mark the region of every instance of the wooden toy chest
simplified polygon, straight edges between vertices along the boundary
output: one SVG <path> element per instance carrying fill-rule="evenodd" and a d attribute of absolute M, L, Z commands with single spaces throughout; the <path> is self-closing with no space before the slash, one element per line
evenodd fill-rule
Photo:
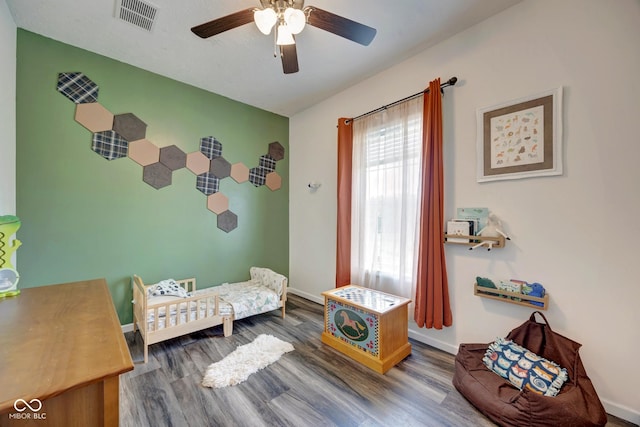
<path fill-rule="evenodd" d="M 411 346 L 408 340 L 408 305 L 412 300 L 354 285 L 323 292 L 325 306 L 324 313 L 324 330 L 321 341 L 375 371 L 383 374 L 411 353 Z"/>

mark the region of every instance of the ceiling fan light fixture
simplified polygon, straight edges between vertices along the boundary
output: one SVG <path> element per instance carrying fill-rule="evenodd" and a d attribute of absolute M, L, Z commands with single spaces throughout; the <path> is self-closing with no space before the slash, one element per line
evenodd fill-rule
<path fill-rule="evenodd" d="M 289 7 L 284 12 L 284 19 L 289 29 L 292 34 L 297 34 L 301 32 L 304 28 L 306 23 L 306 18 L 304 13 L 302 10 Z"/>
<path fill-rule="evenodd" d="M 290 29 L 288 28 L 286 24 L 280 24 L 277 29 L 277 37 L 276 44 L 280 46 L 286 45 L 290 45 L 295 44 L 295 41 L 292 34 Z"/>
<path fill-rule="evenodd" d="M 254 12 L 254 20 L 258 28 L 262 33 L 266 35 L 270 34 L 271 30 L 276 23 L 278 19 L 277 14 L 272 8 L 267 8 L 262 10 L 258 9 Z"/>

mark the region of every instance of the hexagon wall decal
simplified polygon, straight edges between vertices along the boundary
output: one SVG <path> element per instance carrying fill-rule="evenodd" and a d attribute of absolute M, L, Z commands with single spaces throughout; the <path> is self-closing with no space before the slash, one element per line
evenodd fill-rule
<path fill-rule="evenodd" d="M 265 169 L 258 167 L 254 167 L 249 170 L 249 181 L 256 187 L 264 185 L 267 172 Z"/>
<path fill-rule="evenodd" d="M 117 133 L 111 130 L 99 132 L 93 134 L 92 146 L 92 150 L 108 160 L 112 160 L 118 158 L 126 157 L 128 149 L 128 141 L 123 138 Z"/>
<path fill-rule="evenodd" d="M 210 161 L 202 152 L 198 151 L 187 154 L 186 167 L 192 172 L 197 175 L 199 175 L 209 171 L 210 165 Z"/>
<path fill-rule="evenodd" d="M 160 162 L 166 166 L 172 171 L 180 169 L 186 167 L 186 155 L 181 149 L 174 145 L 160 148 Z"/>
<path fill-rule="evenodd" d="M 135 115 L 131 113 L 126 113 L 124 114 L 119 114 L 114 116 L 113 126 L 113 130 L 129 141 L 139 140 L 145 138 L 147 125 Z"/>
<path fill-rule="evenodd" d="M 285 153 L 284 147 L 278 142 L 276 141 L 269 144 L 268 155 L 276 161 L 282 160 L 284 157 L 284 151 Z"/>
<path fill-rule="evenodd" d="M 246 182 L 249 178 L 249 168 L 242 163 L 236 163 L 231 166 L 231 170 L 230 175 L 237 183 L 241 183 Z"/>
<path fill-rule="evenodd" d="M 142 139 L 135 141 L 129 143 L 129 147 L 128 154 L 131 159 L 142 166 L 146 166 L 160 161 L 160 149 L 154 144 L 146 139 Z"/>
<path fill-rule="evenodd" d="M 217 216 L 217 227 L 222 230 L 228 233 L 237 227 L 237 215 L 230 211 L 226 210 Z"/>
<path fill-rule="evenodd" d="M 222 145 L 216 138 L 211 136 L 201 138 L 200 145 L 200 151 L 208 158 L 212 160 L 222 155 Z"/>
<path fill-rule="evenodd" d="M 228 198 L 223 194 L 219 192 L 212 194 L 207 197 L 207 208 L 216 214 L 220 214 L 223 212 L 228 210 L 229 203 Z"/>
<path fill-rule="evenodd" d="M 91 132 L 99 132 L 113 129 L 112 128 L 114 115 L 110 112 L 98 102 L 93 102 L 91 103 L 82 103 L 76 104 L 75 120 Z"/>
<path fill-rule="evenodd" d="M 197 176 L 196 184 L 196 188 L 200 191 L 206 195 L 209 195 L 218 192 L 219 188 L 219 179 L 208 172 Z"/>
<path fill-rule="evenodd" d="M 271 156 L 267 155 L 262 155 L 260 158 L 259 163 L 259 167 L 260 167 L 270 172 L 274 171 L 276 167 L 276 162 Z"/>
<path fill-rule="evenodd" d="M 284 159 L 285 149 L 279 142 L 275 141 L 268 144 L 268 153 L 259 157 L 258 166 L 249 169 L 244 163 L 232 164 L 222 156 L 223 146 L 214 136 L 201 137 L 198 151 L 186 154 L 175 145 L 160 148 L 146 138 L 147 125 L 133 113 L 129 113 L 114 115 L 98 102 L 98 85 L 81 72 L 58 73 L 57 91 L 76 104 L 74 119 L 92 133 L 92 150 L 108 160 L 129 157 L 143 167 L 143 181 L 154 188 L 159 189 L 171 185 L 173 171 L 186 167 L 196 175 L 196 188 L 207 196 L 207 208 L 217 216 L 217 227 L 227 233 L 238 227 L 237 215 L 229 210 L 229 198 L 220 192 L 220 180 L 230 176 L 238 183 L 249 181 L 256 187 L 266 185 L 272 192 L 282 188 L 282 177 L 275 171 L 277 161 Z"/>
<path fill-rule="evenodd" d="M 211 161 L 210 169 L 209 172 L 218 178 L 221 179 L 225 178 L 229 176 L 231 172 L 231 164 L 227 160 L 220 156 Z"/>
<path fill-rule="evenodd" d="M 64 72 L 58 74 L 57 90 L 70 100 L 77 104 L 82 103 L 92 103 L 97 101 L 99 89 L 97 84 L 95 83 L 81 72 Z"/>
<path fill-rule="evenodd" d="M 143 167 L 143 181 L 155 188 L 158 189 L 165 187 L 171 184 L 172 180 L 172 173 L 170 169 L 163 164 L 159 162 Z"/>
<path fill-rule="evenodd" d="M 281 182 L 282 182 L 280 175 L 276 172 L 271 172 L 266 175 L 265 182 L 265 184 L 269 189 L 273 191 L 277 190 L 282 187 L 281 186 Z"/>

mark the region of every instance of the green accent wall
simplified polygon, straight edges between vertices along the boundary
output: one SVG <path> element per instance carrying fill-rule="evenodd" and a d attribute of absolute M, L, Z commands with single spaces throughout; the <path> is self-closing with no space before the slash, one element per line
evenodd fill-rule
<path fill-rule="evenodd" d="M 25 288 L 97 278 L 106 278 L 122 325 L 132 323 L 131 276 L 138 273 L 147 284 L 170 278 L 196 277 L 199 288 L 248 279 L 250 266 L 265 266 L 288 276 L 288 213 L 289 163 L 288 118 L 274 114 L 114 60 L 19 29 L 17 37 L 17 106 L 16 183 L 17 215 L 23 224 L 16 237 L 24 243 L 18 251 L 19 288 Z M 246 182 L 239 184 L 230 177 L 220 181 L 220 191 L 228 197 L 230 210 L 238 216 L 238 227 L 228 233 L 217 228 L 217 215 L 207 209 L 207 196 L 196 189 L 196 175 L 185 168 L 173 172 L 171 185 L 158 190 L 142 181 L 142 166 L 127 157 L 108 161 L 91 150 L 92 133 L 74 120 L 75 104 L 56 90 L 58 72 L 82 72 L 99 85 L 98 102 L 113 114 L 132 113 L 147 124 L 146 138 L 159 147 L 176 145 L 186 153 L 198 151 L 200 138 L 213 135 L 223 144 L 223 157 L 231 163 L 243 162 L 249 168 L 257 166 L 261 155 L 267 154 L 269 142 L 279 141 L 285 149 L 285 158 L 277 162 L 276 171 L 282 176 L 282 187 L 275 191 Z"/>

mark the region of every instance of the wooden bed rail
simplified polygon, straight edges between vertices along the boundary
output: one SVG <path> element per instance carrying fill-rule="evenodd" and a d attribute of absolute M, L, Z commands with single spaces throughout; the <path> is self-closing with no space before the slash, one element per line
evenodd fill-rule
<path fill-rule="evenodd" d="M 231 336 L 233 324 L 230 316 L 221 316 L 220 311 L 220 301 L 217 292 L 205 292 L 185 298 L 180 298 L 165 302 L 149 304 L 148 299 L 148 290 L 154 285 L 145 285 L 139 276 L 133 275 L 133 309 L 134 315 L 133 330 L 139 329 L 144 343 L 144 361 L 147 362 L 149 345 L 209 327 L 222 324 L 224 336 Z M 196 278 L 190 278 L 178 280 L 175 282 L 189 292 L 196 292 Z M 153 313 L 153 326 L 149 328 L 148 315 Z M 164 326 L 160 327 L 161 318 L 164 319 Z M 172 318 L 176 320 L 174 326 L 171 323 Z"/>

